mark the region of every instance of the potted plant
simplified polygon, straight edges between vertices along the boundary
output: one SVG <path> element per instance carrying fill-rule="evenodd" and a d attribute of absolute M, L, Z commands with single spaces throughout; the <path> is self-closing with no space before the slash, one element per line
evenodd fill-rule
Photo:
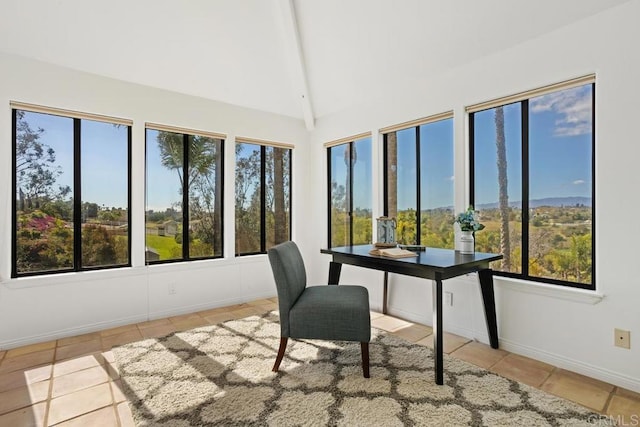
<path fill-rule="evenodd" d="M 456 217 L 454 222 L 459 224 L 461 232 L 460 243 L 461 241 L 460 252 L 463 254 L 472 254 L 475 252 L 474 245 L 474 232 L 479 231 L 486 227 L 478 221 L 478 212 L 474 210 L 473 206 L 469 206 L 465 212 L 459 213 Z"/>

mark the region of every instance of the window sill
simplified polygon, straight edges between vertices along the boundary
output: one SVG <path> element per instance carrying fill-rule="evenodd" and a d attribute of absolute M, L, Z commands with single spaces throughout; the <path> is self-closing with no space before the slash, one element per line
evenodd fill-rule
<path fill-rule="evenodd" d="M 527 293 L 572 301 L 581 303 L 594 305 L 602 301 L 606 295 L 593 291 L 540 283 L 518 279 L 494 276 L 494 284 L 501 288 L 513 291 Z"/>

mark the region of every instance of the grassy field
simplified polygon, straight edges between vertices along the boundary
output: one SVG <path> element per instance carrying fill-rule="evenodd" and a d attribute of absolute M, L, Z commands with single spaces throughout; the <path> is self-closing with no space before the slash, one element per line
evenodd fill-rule
<path fill-rule="evenodd" d="M 168 236 L 160 236 L 156 235 L 146 234 L 146 246 L 150 249 L 154 249 L 160 256 L 161 260 L 176 258 L 176 254 L 180 254 L 182 249 L 180 244 L 175 241 L 174 237 Z"/>

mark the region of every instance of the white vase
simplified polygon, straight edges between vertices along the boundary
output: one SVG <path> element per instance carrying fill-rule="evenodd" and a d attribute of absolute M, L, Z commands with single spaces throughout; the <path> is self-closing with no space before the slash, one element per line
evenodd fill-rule
<path fill-rule="evenodd" d="M 460 242 L 460 254 L 474 254 L 475 250 L 474 246 L 475 244 L 473 233 L 472 231 L 461 231 Z"/>

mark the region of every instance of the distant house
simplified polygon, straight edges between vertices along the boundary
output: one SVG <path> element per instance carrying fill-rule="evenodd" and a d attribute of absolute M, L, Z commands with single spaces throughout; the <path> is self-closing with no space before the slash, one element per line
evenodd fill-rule
<path fill-rule="evenodd" d="M 171 220 L 167 220 L 169 221 L 166 221 L 162 224 L 158 226 L 158 232 L 157 232 L 159 236 L 175 236 L 177 233 L 177 225 L 176 221 Z"/>

